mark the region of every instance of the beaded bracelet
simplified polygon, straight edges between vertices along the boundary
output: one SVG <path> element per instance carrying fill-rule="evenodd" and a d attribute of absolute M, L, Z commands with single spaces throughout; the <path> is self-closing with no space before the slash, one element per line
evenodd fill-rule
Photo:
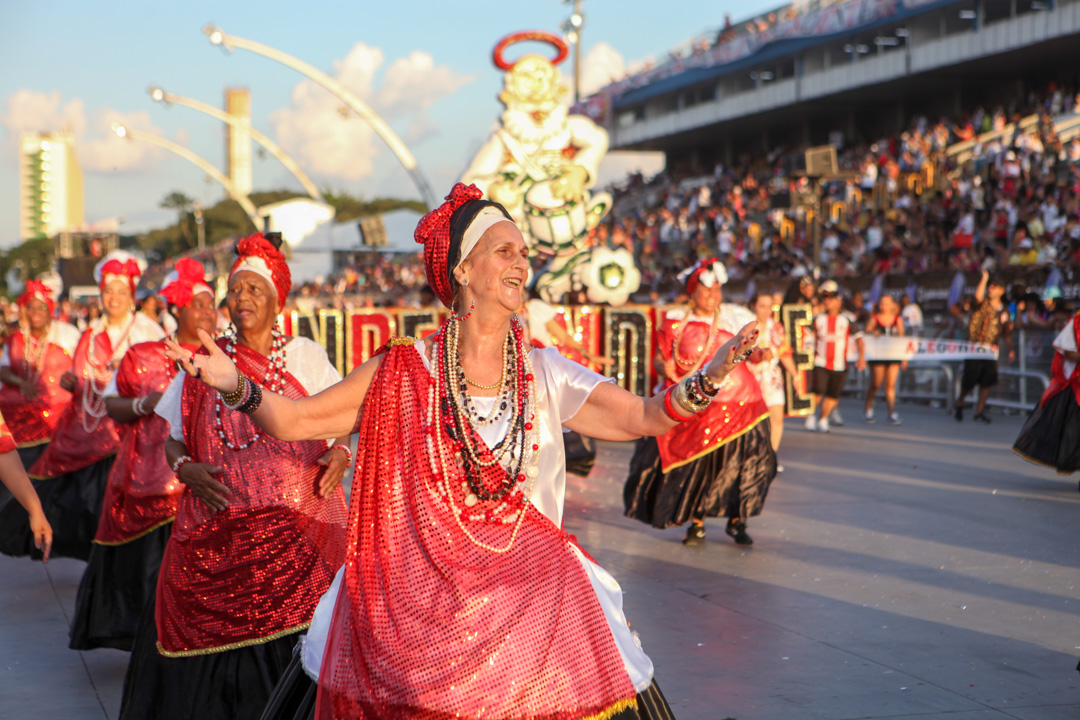
<path fill-rule="evenodd" d="M 189 455 L 183 455 L 174 462 L 172 466 L 172 470 L 175 476 L 178 476 L 181 468 L 186 464 L 195 460 Z"/>
<path fill-rule="evenodd" d="M 348 445 L 342 444 L 337 444 L 330 448 L 331 451 L 339 449 L 343 451 L 346 455 L 346 464 L 350 465 L 352 461 L 352 454 L 350 449 Z"/>
<path fill-rule="evenodd" d="M 673 421 L 677 423 L 681 423 L 690 420 L 694 416 L 684 416 L 679 414 L 675 409 L 672 403 L 671 397 L 677 385 L 673 385 L 663 394 L 663 406 L 665 414 Z"/>
<path fill-rule="evenodd" d="M 710 398 L 715 398 L 719 391 L 720 386 L 711 380 L 703 369 L 699 369 L 696 375 L 699 387 L 701 393 Z"/>
<path fill-rule="evenodd" d="M 142 417 L 147 414 L 143 406 L 145 399 L 144 397 L 137 397 L 132 399 L 131 407 L 132 412 L 138 417 Z"/>
<path fill-rule="evenodd" d="M 248 383 L 247 378 L 237 370 L 237 375 L 238 379 L 237 386 L 233 391 L 227 393 L 219 391 L 225 405 L 231 409 L 235 409 L 242 404 L 246 396 Z"/>
<path fill-rule="evenodd" d="M 257 410 L 261 404 L 262 398 L 262 390 L 261 386 L 253 382 L 249 382 L 250 394 L 239 407 L 235 408 L 236 411 L 249 415 Z"/>
<path fill-rule="evenodd" d="M 695 384 L 692 377 L 683 380 L 675 386 L 674 399 L 684 411 L 693 414 L 703 411 L 709 406 L 711 399 L 699 396 L 690 389 Z"/>

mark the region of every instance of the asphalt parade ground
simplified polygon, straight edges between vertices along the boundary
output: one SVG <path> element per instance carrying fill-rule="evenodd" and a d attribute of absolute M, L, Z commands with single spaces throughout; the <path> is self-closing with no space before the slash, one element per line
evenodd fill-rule
<path fill-rule="evenodd" d="M 723 520 L 709 520 L 705 546 L 684 548 L 681 529 L 656 530 L 622 517 L 621 487 L 632 448 L 629 444 L 601 444 L 596 468 L 589 478 L 569 477 L 565 527 L 624 587 L 626 614 L 656 666 L 656 676 L 679 720 L 897 719 L 942 720 L 1075 720 L 1080 717 L 1080 495 L 1077 475 L 1063 477 L 1017 458 L 1009 449 L 1023 422 L 1019 416 L 994 415 L 992 425 L 958 424 L 939 409 L 901 406 L 904 425 L 874 424 L 862 423 L 860 402 L 841 402 L 847 424 L 826 435 L 806 433 L 800 421 L 788 420 L 779 459 L 786 468 L 773 485 L 763 514 L 749 523 L 753 547 L 736 546 L 723 533 Z M 67 628 L 83 563 L 60 559 L 47 565 L 0 556 L 0 718 L 116 719 L 127 655 L 116 650 L 68 651 Z"/>

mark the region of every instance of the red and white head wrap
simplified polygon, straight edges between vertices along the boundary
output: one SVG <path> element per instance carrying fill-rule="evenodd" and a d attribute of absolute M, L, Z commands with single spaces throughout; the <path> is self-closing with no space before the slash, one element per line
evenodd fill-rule
<path fill-rule="evenodd" d="M 715 285 L 722 285 L 729 281 L 725 266 L 715 258 L 707 258 L 700 261 L 691 267 L 678 274 L 678 280 L 685 282 L 687 293 L 692 294 L 699 284 L 711 289 Z"/>
<path fill-rule="evenodd" d="M 55 306 L 55 302 L 52 296 L 52 291 L 48 286 L 41 282 L 36 280 L 28 280 L 24 292 L 17 298 L 17 304 L 23 308 L 31 302 L 40 301 L 46 304 L 50 317 L 54 314 Z"/>
<path fill-rule="evenodd" d="M 98 263 L 94 270 L 94 276 L 102 292 L 107 283 L 115 279 L 125 280 L 134 296 L 137 283 L 142 271 L 139 261 L 130 253 L 121 250 L 117 250 L 110 253 Z"/>
<path fill-rule="evenodd" d="M 252 272 L 266 279 L 276 290 L 279 301 L 279 310 L 285 307 L 287 297 L 292 285 L 291 273 L 283 253 L 276 247 L 260 232 L 240 240 L 237 246 L 237 258 L 230 272 L 230 280 L 239 270 Z"/>
<path fill-rule="evenodd" d="M 500 222 L 513 222 L 505 208 L 498 203 L 482 200 L 483 194 L 476 186 L 457 183 L 441 206 L 431 211 L 420 220 L 414 233 L 414 239 L 423 245 L 426 278 L 434 293 L 446 307 L 452 307 L 454 298 L 453 271 L 466 259 L 486 230 Z"/>
<path fill-rule="evenodd" d="M 185 307 L 191 302 L 195 295 L 202 293 L 208 293 L 213 297 L 213 289 L 204 281 L 205 271 L 201 263 L 189 258 L 182 258 L 176 262 L 174 270 L 167 275 L 159 292 L 169 303 L 178 307 Z"/>

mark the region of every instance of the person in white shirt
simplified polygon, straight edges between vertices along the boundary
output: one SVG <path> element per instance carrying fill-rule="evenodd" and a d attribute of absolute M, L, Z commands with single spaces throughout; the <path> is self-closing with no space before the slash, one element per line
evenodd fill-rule
<path fill-rule="evenodd" d="M 813 412 L 806 419 L 806 430 L 829 433 L 829 416 L 835 408 L 846 381 L 847 371 L 847 350 L 849 342 L 854 339 L 858 353 L 857 368 L 861 371 L 866 368 L 865 352 L 861 334 L 853 333 L 854 319 L 850 314 L 842 311 L 842 300 L 839 293 L 839 287 L 835 281 L 829 280 L 821 284 L 818 291 L 825 305 L 825 312 L 816 316 L 812 324 L 815 340 L 815 362 L 812 381 Z"/>

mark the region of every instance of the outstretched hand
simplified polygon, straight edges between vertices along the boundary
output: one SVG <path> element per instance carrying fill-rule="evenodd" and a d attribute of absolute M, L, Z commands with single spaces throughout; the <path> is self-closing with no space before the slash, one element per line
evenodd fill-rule
<path fill-rule="evenodd" d="M 166 340 L 166 356 L 177 362 L 188 375 L 200 380 L 213 389 L 227 393 L 236 390 L 238 383 L 238 372 L 234 363 L 217 345 L 211 335 L 199 328 L 198 334 L 203 347 L 208 354 L 191 353 L 172 340 Z"/>
<path fill-rule="evenodd" d="M 705 370 L 710 381 L 715 384 L 720 384 L 735 367 L 749 356 L 757 346 L 759 330 L 757 321 L 750 321 L 740 331 L 721 346 L 714 355 Z"/>

